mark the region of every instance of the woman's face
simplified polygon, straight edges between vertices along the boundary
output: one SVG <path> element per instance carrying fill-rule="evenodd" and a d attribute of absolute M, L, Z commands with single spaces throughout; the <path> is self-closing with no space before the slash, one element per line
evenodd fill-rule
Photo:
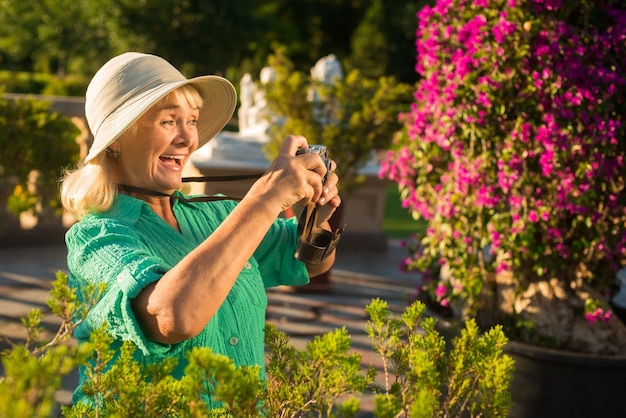
<path fill-rule="evenodd" d="M 193 108 L 188 104 L 183 95 L 171 94 L 158 103 L 139 119 L 136 123 L 134 132 L 121 136 L 118 143 L 120 154 L 117 160 L 117 183 L 170 194 L 180 187 L 183 168 L 190 156 L 198 148 L 198 138 L 197 123 L 199 115 L 199 108 Z"/>

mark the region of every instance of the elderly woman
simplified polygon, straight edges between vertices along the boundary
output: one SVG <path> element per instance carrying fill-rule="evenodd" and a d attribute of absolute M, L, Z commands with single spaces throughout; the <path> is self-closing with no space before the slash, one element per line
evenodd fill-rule
<path fill-rule="evenodd" d="M 319 156 L 312 153 L 297 155 L 297 149 L 309 146 L 303 136 L 286 137 L 278 156 L 240 201 L 189 199 L 180 192 L 182 170 L 193 152 L 213 138 L 231 118 L 236 104 L 236 93 L 231 83 L 217 75 L 187 79 L 164 59 L 153 55 L 130 52 L 111 59 L 95 75 L 86 92 L 86 117 L 95 139 L 83 163 L 64 176 L 61 193 L 64 206 L 78 221 L 66 234 L 70 284 L 80 295 L 89 285 L 106 283 L 106 290 L 74 333 L 80 343 L 87 341 L 94 329 L 106 324 L 117 348 L 127 339 L 137 344 L 143 361 L 155 362 L 171 357 L 179 360 L 174 376 L 182 376 L 186 363 L 185 355 L 195 347 L 209 347 L 216 353 L 227 355 L 238 365 L 264 365 L 265 288 L 280 285 L 302 285 L 331 268 L 334 261 L 334 250 L 318 264 L 307 264 L 294 257 L 298 240 L 298 221 L 279 217 L 284 210 L 316 204 L 318 227 L 329 230 L 328 219 L 341 202 L 337 189 L 337 177 L 333 171 L 323 183 L 328 168 Z M 88 378 L 81 369 L 79 386 L 74 393 L 74 401 L 92 401 L 83 390 Z"/>

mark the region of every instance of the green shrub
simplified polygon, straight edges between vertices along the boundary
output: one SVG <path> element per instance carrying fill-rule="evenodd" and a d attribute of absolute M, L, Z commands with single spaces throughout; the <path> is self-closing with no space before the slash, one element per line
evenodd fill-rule
<path fill-rule="evenodd" d="M 62 78 L 56 76 L 51 74 L 23 72 L 0 71 L 0 85 L 3 86 L 5 92 L 10 93 L 35 94 L 44 95 L 67 96 L 84 96 L 88 80 L 86 77 L 75 75 L 68 75 Z"/>
<path fill-rule="evenodd" d="M 42 323 L 44 316 L 40 309 L 34 309 L 21 321 L 27 332 L 26 341 L 18 344 L 9 340 L 0 332 L 0 339 L 9 344 L 10 349 L 0 352 L 3 374 L 0 378 L 0 417 L 42 417 L 49 417 L 57 407 L 54 397 L 55 392 L 61 388 L 62 378 L 69 374 L 84 361 L 84 357 L 73 344 L 68 344 L 74 329 L 86 315 L 88 306 L 78 305 L 76 294 L 67 287 L 67 274 L 57 273 L 56 279 L 53 283 L 48 305 L 53 315 L 61 318 L 61 324 L 53 338 L 45 338 Z M 95 300 L 101 290 L 89 289 L 87 300 Z"/>
<path fill-rule="evenodd" d="M 354 416 L 358 410 L 359 402 L 354 396 L 363 392 L 373 383 L 376 371 L 371 367 L 364 376 L 361 371 L 361 355 L 354 353 L 350 353 L 351 341 L 346 329 L 342 328 L 315 338 L 307 344 L 304 350 L 297 350 L 289 344 L 288 336 L 269 324 L 266 328 L 266 342 L 270 348 L 267 370 L 268 379 L 265 405 L 269 416 L 331 416 L 332 410 L 344 416 Z M 351 399 L 338 404 L 339 398 L 345 395 L 353 395 Z"/>
<path fill-rule="evenodd" d="M 171 362 L 141 366 L 134 358 L 136 346 L 126 341 L 118 354 L 111 347 L 112 340 L 104 328 L 93 333 L 90 342 L 78 348 L 67 343 L 75 327 L 86 314 L 88 306 L 77 306 L 75 293 L 67 285 L 67 275 L 58 273 L 48 303 L 53 313 L 63 319 L 58 333 L 50 340 L 42 338 L 41 311 L 35 309 L 23 323 L 28 331 L 28 340 L 0 353 L 4 374 L 0 379 L 0 417 L 24 416 L 49 417 L 55 409 L 54 394 L 60 387 L 62 378 L 79 365 L 84 365 L 91 382 L 83 389 L 101 400 L 95 405 L 80 404 L 60 407 L 65 417 L 113 416 L 118 417 L 153 416 L 205 417 L 278 417 L 315 416 L 355 417 L 359 409 L 359 395 L 367 391 L 376 393 L 374 414 L 378 417 L 506 416 L 510 406 L 509 385 L 513 367 L 513 360 L 501 352 L 507 341 L 499 326 L 480 336 L 472 321 L 453 342 L 449 352 L 443 338 L 435 329 L 436 320 L 424 316 L 425 307 L 420 301 L 413 304 L 398 318 L 391 316 L 386 302 L 376 299 L 365 308 L 370 318 L 366 330 L 372 341 L 372 347 L 383 361 L 383 385 L 375 384 L 377 372 L 373 366 L 363 372 L 360 354 L 351 352 L 351 341 L 345 327 L 316 337 L 301 350 L 294 348 L 285 333 L 268 324 L 266 328 L 266 342 L 268 346 L 267 380 L 260 382 L 258 367 L 235 367 L 229 357 L 213 354 L 209 348 L 197 348 L 190 353 L 185 376 L 179 380 L 169 376 L 175 365 Z M 223 409 L 209 411 L 199 396 L 208 392 L 215 401 L 222 403 Z M 96 301 L 103 288 L 89 289 L 90 301 Z"/>
<path fill-rule="evenodd" d="M 473 320 L 469 320 L 459 336 L 452 339 L 450 352 L 446 348 L 446 342 L 436 329 L 436 319 L 424 316 L 427 307 L 419 301 L 407 307 L 401 318 L 391 318 L 387 303 L 377 298 L 365 308 L 370 318 L 365 330 L 373 342 L 373 348 L 383 361 L 384 387 L 379 389 L 375 402 L 375 417 L 432 417 L 485 416 L 489 417 L 506 416 L 511 407 L 511 399 L 509 389 L 514 366 L 513 360 L 502 351 L 507 342 L 501 327 L 497 326 L 480 335 L 478 326 Z"/>
<path fill-rule="evenodd" d="M 320 144 L 328 147 L 331 158 L 337 162 L 337 172 L 340 178 L 340 187 L 347 192 L 353 191 L 365 178 L 358 172 L 371 160 L 373 152 L 388 149 L 391 145 L 394 134 L 402 127 L 397 115 L 409 109 L 413 86 L 399 82 L 393 77 L 366 78 L 357 70 L 352 70 L 342 79 L 336 79 L 329 85 L 317 81 L 307 74 L 294 70 L 293 63 L 279 50 L 268 59 L 270 64 L 276 72 L 276 79 L 267 85 L 267 100 L 269 112 L 278 118 L 271 126 L 269 132 L 270 140 L 265 150 L 270 158 L 274 158 L 285 136 L 297 131 L 306 137 L 310 144 Z M 310 100 L 314 92 L 319 100 Z"/>
<path fill-rule="evenodd" d="M 0 147 L 2 154 L 0 161 L 0 205 L 7 205 L 9 210 L 17 215 L 26 211 L 36 212 L 48 208 L 60 210 L 58 187 L 58 180 L 62 170 L 78 160 L 80 149 L 76 139 L 80 132 L 76 125 L 68 118 L 52 111 L 50 103 L 31 99 L 13 101 L 0 99 Z"/>

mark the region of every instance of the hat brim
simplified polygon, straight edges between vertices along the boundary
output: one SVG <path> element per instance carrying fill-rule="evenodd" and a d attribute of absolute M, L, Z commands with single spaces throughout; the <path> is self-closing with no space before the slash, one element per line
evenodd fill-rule
<path fill-rule="evenodd" d="M 117 109 L 102 123 L 97 132 L 93 132 L 94 138 L 93 144 L 84 162 L 92 160 L 106 149 L 155 104 L 169 93 L 185 85 L 191 85 L 197 89 L 203 99 L 203 104 L 199 114 L 198 127 L 199 148 L 206 144 L 222 130 L 231 119 L 235 109 L 237 101 L 236 91 L 233 85 L 225 78 L 213 75 L 207 75 L 169 83 L 165 83 L 144 92 L 127 101 Z"/>

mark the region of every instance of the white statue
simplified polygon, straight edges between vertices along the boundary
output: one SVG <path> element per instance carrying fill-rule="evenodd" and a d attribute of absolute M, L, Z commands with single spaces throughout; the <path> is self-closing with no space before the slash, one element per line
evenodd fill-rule
<path fill-rule="evenodd" d="M 255 82 L 249 73 L 244 74 L 240 82 L 240 106 L 238 111 L 239 127 L 239 134 L 244 137 L 251 138 L 259 138 L 262 142 L 266 140 L 269 127 L 273 123 L 280 123 L 280 118 L 270 114 L 267 107 L 266 86 L 276 80 L 276 71 L 273 67 L 267 66 L 262 68 L 259 74 L 259 81 Z M 343 78 L 343 71 L 340 63 L 334 54 L 330 54 L 317 61 L 310 71 L 311 77 L 313 81 L 332 84 L 334 80 Z M 318 93 L 313 88 L 308 90 L 307 97 L 308 101 L 319 103 L 320 99 Z M 315 109 L 315 117 L 325 124 L 333 122 L 326 118 L 322 109 Z"/>
<path fill-rule="evenodd" d="M 276 80 L 276 70 L 272 67 L 268 66 L 261 68 L 260 75 L 260 81 L 263 86 L 266 86 L 267 84 Z"/>
<path fill-rule="evenodd" d="M 239 124 L 239 132 L 243 135 L 247 136 L 264 135 L 269 127 L 271 117 L 268 112 L 267 107 L 266 93 L 265 86 L 276 79 L 276 71 L 271 67 L 264 67 L 260 73 L 260 84 L 255 83 L 248 72 L 243 77 L 240 83 L 241 94 L 240 103 L 240 107 L 238 112 Z"/>
<path fill-rule="evenodd" d="M 240 107 L 238 111 L 238 121 L 239 130 L 245 130 L 255 122 L 251 120 L 253 116 L 252 114 L 255 104 L 256 85 L 252 79 L 251 74 L 245 73 L 240 82 Z"/>
<path fill-rule="evenodd" d="M 340 63 L 333 53 L 322 58 L 316 62 L 315 66 L 311 68 L 310 72 L 312 80 L 318 82 L 328 85 L 332 85 L 336 79 L 342 80 L 344 76 L 342 68 Z M 307 92 L 307 100 L 316 104 L 313 110 L 313 117 L 323 125 L 331 124 L 336 122 L 332 116 L 334 103 L 322 103 L 320 96 L 315 87 L 310 87 Z"/>
<path fill-rule="evenodd" d="M 342 79 L 344 76 L 342 68 L 340 63 L 334 54 L 330 54 L 320 59 L 311 70 L 311 76 L 313 80 L 325 83 L 326 84 L 332 84 L 335 79 Z"/>

